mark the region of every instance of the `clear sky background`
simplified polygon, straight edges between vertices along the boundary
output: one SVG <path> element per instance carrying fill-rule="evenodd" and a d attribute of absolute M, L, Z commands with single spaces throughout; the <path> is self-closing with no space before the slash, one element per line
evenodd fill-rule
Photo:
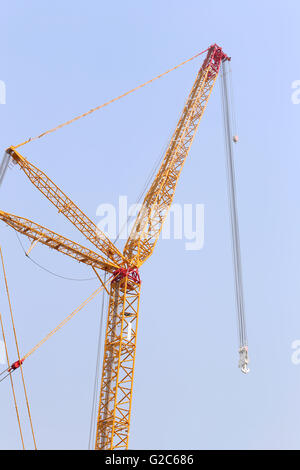
<path fill-rule="evenodd" d="M 244 377 L 237 367 L 238 349 L 220 92 L 220 82 L 216 85 L 178 185 L 175 203 L 205 203 L 205 245 L 202 251 L 185 251 L 185 240 L 160 240 L 153 257 L 140 269 L 143 281 L 130 438 L 130 448 L 167 449 L 287 449 L 300 447 L 300 367 L 291 363 L 291 342 L 300 338 L 299 243 L 300 232 L 299 213 L 300 202 L 298 145 L 300 106 L 291 104 L 292 82 L 300 78 L 299 61 L 299 1 L 248 1 L 204 2 L 197 0 L 135 1 L 20 1 L 1 4 L 1 58 L 0 77 L 7 85 L 7 104 L 0 106 L 1 145 L 3 150 L 93 107 L 164 71 L 216 42 L 232 57 L 233 82 L 239 139 L 235 155 L 251 373 Z M 23 148 L 24 155 L 48 174 L 97 223 L 96 209 L 101 202 L 117 204 L 119 195 L 127 195 L 130 203 L 135 202 L 154 163 L 167 143 L 202 59 L 191 63 L 133 95 L 54 134 Z M 25 363 L 24 369 L 39 449 L 86 449 L 88 443 L 101 297 L 94 301 Z M 25 353 L 97 288 L 97 281 L 73 282 L 56 278 L 39 269 L 25 257 L 12 230 L 1 223 L 0 231 L 21 351 Z M 30 184 L 23 173 L 16 168 L 8 172 L 0 192 L 2 209 L 31 219 L 81 242 L 83 238 Z M 0 385 L 1 414 L 0 449 L 21 448 L 8 380 Z M 84 278 L 94 276 L 90 269 L 43 247 L 35 247 L 33 258 L 49 269 L 67 277 Z M 1 310 L 8 328 L 8 312 L 1 279 Z M 26 414 L 20 387 L 16 384 L 24 423 Z M 10 330 L 10 356 L 16 359 Z M 26 445 L 31 446 L 29 429 L 25 426 Z"/>

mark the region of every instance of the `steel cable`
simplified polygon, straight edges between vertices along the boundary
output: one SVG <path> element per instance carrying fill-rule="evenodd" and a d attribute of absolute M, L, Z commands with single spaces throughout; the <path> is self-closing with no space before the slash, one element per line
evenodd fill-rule
<path fill-rule="evenodd" d="M 232 240 L 232 249 L 234 269 L 234 276 L 236 299 L 238 322 L 239 341 L 240 345 L 240 351 L 243 349 L 247 351 L 248 344 L 245 317 L 244 294 L 242 270 L 241 252 L 236 195 L 236 187 L 234 161 L 233 157 L 231 120 L 233 115 L 230 114 L 230 96 L 227 75 L 228 75 L 226 63 L 223 63 L 222 70 L 222 81 L 221 85 L 223 112 L 225 138 L 226 158 L 228 193 Z"/>

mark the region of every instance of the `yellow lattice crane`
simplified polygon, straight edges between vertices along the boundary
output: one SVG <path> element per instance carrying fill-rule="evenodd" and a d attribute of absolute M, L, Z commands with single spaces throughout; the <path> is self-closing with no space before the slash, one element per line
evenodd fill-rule
<path fill-rule="evenodd" d="M 31 239 L 33 244 L 41 243 L 92 267 L 96 270 L 100 269 L 113 274 L 113 278 L 110 284 L 108 313 L 106 329 L 100 397 L 97 421 L 95 445 L 95 450 L 112 449 L 124 449 L 128 447 L 138 320 L 141 283 L 139 273 L 139 268 L 153 252 L 173 199 L 177 183 L 219 72 L 222 62 L 230 59 L 216 43 L 208 49 L 205 59 L 199 71 L 167 149 L 157 174 L 148 191 L 122 254 L 116 247 L 78 207 L 67 197 L 49 177 L 20 154 L 15 146 L 8 148 L 7 152 L 15 163 L 20 167 L 34 185 L 96 248 L 97 252 L 93 251 L 27 219 L 0 211 L 0 219 L 17 231 Z"/>

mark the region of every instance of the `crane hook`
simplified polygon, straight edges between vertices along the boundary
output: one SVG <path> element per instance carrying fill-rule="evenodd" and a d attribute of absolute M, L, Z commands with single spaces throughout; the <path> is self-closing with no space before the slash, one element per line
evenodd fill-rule
<path fill-rule="evenodd" d="M 248 367 L 249 360 L 248 353 L 248 346 L 244 346 L 239 349 L 240 360 L 239 358 L 239 363 L 238 365 L 241 370 L 242 373 L 247 374 L 248 374 L 250 370 Z"/>

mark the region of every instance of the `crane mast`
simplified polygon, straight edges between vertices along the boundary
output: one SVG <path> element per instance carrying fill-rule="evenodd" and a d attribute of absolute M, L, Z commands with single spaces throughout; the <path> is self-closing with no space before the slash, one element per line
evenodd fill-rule
<path fill-rule="evenodd" d="M 199 71 L 161 165 L 157 174 L 145 198 L 129 238 L 125 246 L 123 254 L 130 264 L 131 268 L 120 268 L 117 277 L 111 285 L 106 333 L 99 406 L 97 421 L 95 450 L 116 449 L 128 449 L 128 443 L 132 397 L 140 292 L 140 280 L 137 269 L 152 253 L 173 199 L 177 183 L 184 163 L 186 159 L 220 69 L 221 63 L 228 58 L 219 46 L 213 45 L 209 49 L 203 64 Z"/>
<path fill-rule="evenodd" d="M 140 292 L 140 279 L 136 270 L 126 270 L 120 269 L 115 279 L 111 282 L 105 344 L 99 408 L 98 412 L 95 447 L 96 450 L 129 448 L 128 447 L 133 381 L 139 308 Z"/>

